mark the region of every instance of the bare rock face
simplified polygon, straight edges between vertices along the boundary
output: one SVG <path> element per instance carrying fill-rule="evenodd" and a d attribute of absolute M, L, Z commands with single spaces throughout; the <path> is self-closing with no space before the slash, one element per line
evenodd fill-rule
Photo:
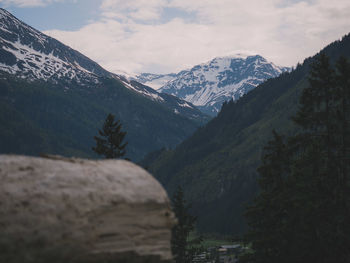
<path fill-rule="evenodd" d="M 96 161 L 77 159 L 55 159 L 27 157 L 23 156 L 0 155 L 0 262 L 66 263 L 75 262 L 93 263 L 102 262 L 167 262 L 171 260 L 170 240 L 174 217 L 171 211 L 167 194 L 159 183 L 149 174 L 144 170 L 129 162 L 121 160 L 112 160 Z"/>

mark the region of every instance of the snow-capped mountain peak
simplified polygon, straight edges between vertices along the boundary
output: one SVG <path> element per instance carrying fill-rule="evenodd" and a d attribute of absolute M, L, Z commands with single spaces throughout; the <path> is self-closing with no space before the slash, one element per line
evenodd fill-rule
<path fill-rule="evenodd" d="M 153 82 L 160 79 L 164 80 L 168 79 L 159 90 L 160 92 L 171 94 L 194 104 L 204 112 L 215 116 L 221 108 L 222 103 L 231 99 L 236 100 L 251 90 L 264 81 L 269 78 L 276 77 L 289 69 L 285 67 L 280 67 L 268 61 L 260 55 L 244 54 L 243 53 L 222 57 L 217 57 L 205 63 L 199 64 L 188 70 L 184 70 L 176 74 L 161 75 L 145 80 L 141 77 L 147 76 L 147 74 L 141 74 L 138 80 L 142 82 L 145 81 L 150 87 L 154 86 Z"/>

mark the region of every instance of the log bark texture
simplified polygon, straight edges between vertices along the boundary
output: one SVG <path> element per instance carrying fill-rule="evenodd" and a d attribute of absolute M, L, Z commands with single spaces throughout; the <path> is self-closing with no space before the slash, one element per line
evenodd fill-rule
<path fill-rule="evenodd" d="M 54 156 L 43 158 L 9 155 L 0 155 L 0 262 L 42 263 L 51 262 L 85 262 L 170 262 L 171 258 L 170 240 L 171 236 L 171 229 L 175 221 L 166 192 L 158 182 L 147 172 L 133 163 L 122 160 L 102 160 L 98 161 L 78 159 L 68 159 Z"/>

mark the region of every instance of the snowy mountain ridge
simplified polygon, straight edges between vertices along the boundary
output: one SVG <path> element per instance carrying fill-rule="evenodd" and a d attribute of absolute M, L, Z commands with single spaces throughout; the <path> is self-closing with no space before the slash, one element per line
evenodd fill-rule
<path fill-rule="evenodd" d="M 168 82 L 176 78 L 177 74 L 173 73 L 167 74 L 161 74 L 145 73 L 141 73 L 141 74 L 131 77 L 131 79 L 138 81 L 144 84 L 145 85 L 149 86 L 156 90 L 160 89 L 162 87 Z"/>
<path fill-rule="evenodd" d="M 184 70 L 176 74 L 159 75 L 144 73 L 138 76 L 137 80 L 146 83 L 150 86 L 156 86 L 163 81 L 165 82 L 159 90 L 164 93 L 171 94 L 187 101 L 198 107 L 204 112 L 211 115 L 216 115 L 221 108 L 222 103 L 231 99 L 236 100 L 254 88 L 267 79 L 275 77 L 290 69 L 286 67 L 280 67 L 268 61 L 260 55 L 244 54 L 236 54 L 228 56 L 215 58 L 208 62 L 197 65 L 188 70 Z"/>
<path fill-rule="evenodd" d="M 69 81 L 73 80 L 79 83 L 85 83 L 89 82 L 96 83 L 98 76 L 111 76 L 111 73 L 105 70 L 97 64 L 78 52 L 50 37 L 31 27 L 19 20 L 4 9 L 0 9 L 0 50 L 1 54 L 0 59 L 0 70 L 2 70 L 28 80 L 42 80 L 56 82 L 62 79 Z"/>
<path fill-rule="evenodd" d="M 117 74 L 109 72 L 93 61 L 77 51 L 50 37 L 31 27 L 18 19 L 4 9 L 0 8 L 0 70 L 11 74 L 28 81 L 41 80 L 54 83 L 64 83 L 69 89 L 69 84 L 76 83 L 85 88 L 97 88 L 101 78 L 113 78 L 118 80 L 124 87 L 145 97 L 151 100 L 162 104 L 176 114 L 181 114 L 188 118 L 193 119 L 199 118 L 207 120 L 209 116 L 204 116 L 201 112 L 192 105 L 187 102 L 166 94 L 160 93 L 131 79 L 132 75 L 128 75 L 124 72 Z M 184 108 L 185 104 L 189 106 Z"/>

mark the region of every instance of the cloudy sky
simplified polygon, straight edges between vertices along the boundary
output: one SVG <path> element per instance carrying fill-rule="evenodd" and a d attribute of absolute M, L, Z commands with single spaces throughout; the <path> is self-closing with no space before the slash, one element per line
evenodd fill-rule
<path fill-rule="evenodd" d="M 116 72 L 120 70 L 131 73 L 143 72 L 164 73 L 175 72 L 209 60 L 217 56 L 223 56 L 238 53 L 256 53 L 279 65 L 292 66 L 322 49 L 324 46 L 350 32 L 350 0 L 344 0 L 215 0 L 0 0 L 0 5 L 28 24 L 78 50 L 111 71 Z"/>

